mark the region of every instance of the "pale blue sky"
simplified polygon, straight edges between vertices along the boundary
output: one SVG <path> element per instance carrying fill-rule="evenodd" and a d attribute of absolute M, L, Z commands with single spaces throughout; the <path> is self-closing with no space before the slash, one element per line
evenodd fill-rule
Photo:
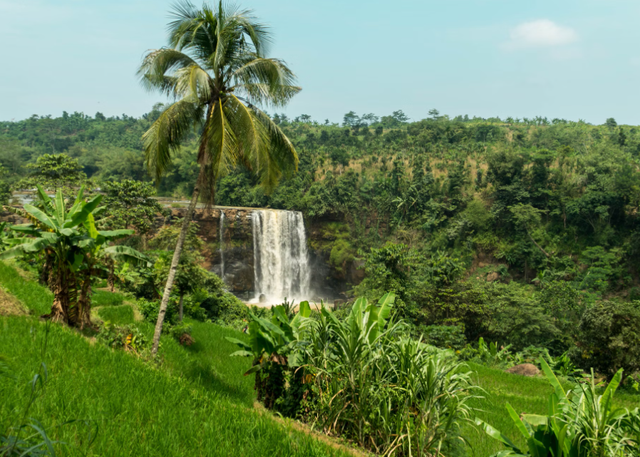
<path fill-rule="evenodd" d="M 532 117 L 538 115 L 601 123 L 608 117 L 615 117 L 619 123 L 640 124 L 640 2 L 636 0 L 392 0 L 315 1 L 275 0 L 245 0 L 237 3 L 254 10 L 258 17 L 271 26 L 275 40 L 271 55 L 285 60 L 295 72 L 303 89 L 286 110 L 288 115 L 308 114 L 318 120 L 340 121 L 346 111 L 384 115 L 401 108 L 411 119 L 423 119 L 432 107 L 451 115 Z M 22 119 L 34 114 L 59 116 L 62 111 L 140 116 L 161 98 L 147 93 L 138 84 L 134 73 L 145 51 L 165 45 L 170 0 L 0 0 L 0 120 Z"/>

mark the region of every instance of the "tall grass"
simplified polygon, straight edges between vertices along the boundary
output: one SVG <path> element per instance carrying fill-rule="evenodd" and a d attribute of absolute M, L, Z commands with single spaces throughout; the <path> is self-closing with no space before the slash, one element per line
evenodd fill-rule
<path fill-rule="evenodd" d="M 38 316 L 50 312 L 53 301 L 53 294 L 45 287 L 35 282 L 26 279 L 20 275 L 16 269 L 5 263 L 0 261 L 0 282 L 5 289 L 23 303 L 32 313 Z"/>
<path fill-rule="evenodd" d="M 261 456 L 265 455 L 302 456 L 342 455 L 302 433 L 286 429 L 271 418 L 246 407 L 251 393 L 245 385 L 228 386 L 225 371 L 219 372 L 212 366 L 209 375 L 218 381 L 203 389 L 204 381 L 193 383 L 201 374 L 191 373 L 178 377 L 152 367 L 129 354 L 93 344 L 73 331 L 56 325 L 51 326 L 48 348 L 44 356 L 41 351 L 45 324 L 30 318 L 0 317 L 0 347 L 14 373 L 22 383 L 3 383 L 3 397 L 0 403 L 0 429 L 10 425 L 9 419 L 28 399 L 28 389 L 23 388 L 41 362 L 45 362 L 48 368 L 49 381 L 45 392 L 31 408 L 30 415 L 40 420 L 52 439 L 68 443 L 67 455 L 83 455 L 88 435 L 84 419 L 96 426 L 98 435 L 86 455 L 139 456 L 143 455 L 186 456 L 206 455 L 217 456 Z M 82 420 L 68 425 L 61 425 L 70 420 Z M 177 351 L 179 347 L 169 347 L 168 352 Z"/>
<path fill-rule="evenodd" d="M 123 304 L 125 297 L 123 294 L 110 292 L 101 290 L 94 290 L 92 294 L 92 306 L 96 307 L 111 306 L 119 306 Z"/>
<path fill-rule="evenodd" d="M 482 398 L 475 398 L 470 401 L 470 405 L 475 409 L 477 417 L 490 424 L 511 438 L 517 446 L 525 447 L 526 443 L 513 421 L 509 416 L 506 409 L 506 404 L 510 403 L 518 414 L 524 413 L 531 414 L 545 414 L 548 406 L 549 396 L 553 393 L 553 389 L 544 377 L 527 377 L 510 374 L 498 369 L 468 362 L 469 369 L 473 372 L 474 383 L 480 386 L 483 390 Z M 501 444 L 476 428 L 465 424 L 462 430 L 462 435 L 470 442 L 469 453 L 472 457 L 487 457 L 505 448 Z M 640 396 L 623 392 L 617 392 L 614 401 L 617 406 L 630 409 L 637 407 L 640 403 Z M 563 381 L 564 388 L 569 388 L 572 384 L 567 381 Z"/>
<path fill-rule="evenodd" d="M 250 367 L 250 361 L 228 356 L 236 347 L 224 337 L 244 338 L 244 334 L 210 324 L 193 322 L 193 333 L 196 343 L 190 347 L 183 347 L 170 337 L 163 338 L 161 352 L 162 364 L 155 366 L 125 352 L 110 349 L 83 337 L 75 330 L 42 322 L 27 316 L 0 317 L 0 352 L 14 379 L 0 377 L 0 435 L 16 423 L 16 415 L 29 400 L 28 383 L 44 362 L 47 368 L 48 382 L 43 392 L 30 408 L 29 415 L 39 420 L 51 439 L 67 445 L 55 444 L 58 455 L 117 456 L 161 455 L 166 456 L 340 456 L 349 454 L 321 443 L 311 436 L 274 421 L 272 416 L 253 410 L 254 395 L 252 380 L 241 375 Z M 49 311 L 52 297 L 46 288 L 25 280 L 12 267 L 0 262 L 0 283 L 38 315 Z M 136 323 L 145 334 L 151 335 L 153 330 L 151 323 Z M 46 326 L 50 329 L 47 350 L 42 352 Z M 95 441 L 87 447 L 96 431 Z"/>
<path fill-rule="evenodd" d="M 112 306 L 99 308 L 98 314 L 102 320 L 111 322 L 111 323 L 120 325 L 132 323 L 134 322 L 134 313 L 133 308 L 129 305 L 121 305 L 119 306 Z"/>

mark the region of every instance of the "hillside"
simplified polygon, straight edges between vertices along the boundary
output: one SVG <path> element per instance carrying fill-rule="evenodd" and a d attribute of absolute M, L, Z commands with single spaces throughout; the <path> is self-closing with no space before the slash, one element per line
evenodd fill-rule
<path fill-rule="evenodd" d="M 459 349 L 481 337 L 521 351 L 529 347 L 545 348 L 557 357 L 567 352 L 577 366 L 612 375 L 618 366 L 637 372 L 640 347 L 637 341 L 640 307 L 639 275 L 640 131 L 634 126 L 618 126 L 613 118 L 599 126 L 557 119 L 481 119 L 462 116 L 451 118 L 432 111 L 427 119 L 410 123 L 400 111 L 385 117 L 346 115 L 343 125 L 313 122 L 308 115 L 291 120 L 279 114 L 272 117 L 295 144 L 300 160 L 298 173 L 282 180 L 273 193 L 267 196 L 247 171 L 236 170 L 219 180 L 215 202 L 220 205 L 301 210 L 305 217 L 311 250 L 327 265 L 328 275 L 348 297 L 363 296 L 375 300 L 390 290 L 398 295 L 399 313 L 414 325 L 416 334 L 433 343 Z M 32 173 L 36 159 L 48 153 L 68 153 L 96 186 L 125 178 L 146 179 L 139 137 L 164 108 L 159 105 L 141 119 L 92 117 L 77 113 L 59 118 L 37 118 L 0 124 L 0 162 L 8 172 L 5 183 L 19 187 L 19 180 Z M 173 167 L 157 189 L 160 195 L 188 196 L 195 180 L 196 131 L 173 159 Z M 619 321 L 603 319 L 614 314 Z"/>
<path fill-rule="evenodd" d="M 336 450 L 286 423 L 281 423 L 253 408 L 254 398 L 252 378 L 241 376 L 251 363 L 246 359 L 229 357 L 235 346 L 225 340 L 225 336 L 241 337 L 239 332 L 209 324 L 195 324 L 193 334 L 198 343 L 184 348 L 169 337 L 162 340 L 161 365 L 148 363 L 124 351 L 111 349 L 72 330 L 41 322 L 30 316 L 0 315 L 0 352 L 9 368 L 10 378 L 0 377 L 0 432 L 23 421 L 31 391 L 27 384 L 38 372 L 44 381 L 37 389 L 35 399 L 27 416 L 39 422 L 52 440 L 67 443 L 54 446 L 61 455 L 106 455 L 131 456 L 152 455 L 175 456 L 214 455 L 218 456 L 255 455 L 306 456 L 351 455 L 348 451 Z M 26 282 L 10 267 L 0 262 L 0 287 L 24 303 L 32 312 L 39 313 L 50 306 L 52 295 L 36 283 Z M 138 323 L 144 334 L 152 333 L 151 324 Z"/>
<path fill-rule="evenodd" d="M 67 443 L 61 455 L 237 455 L 238 451 L 248 456 L 259 455 L 307 456 L 352 455 L 348 447 L 340 452 L 338 443 L 323 444 L 298 425 L 287 422 L 282 425 L 268 414 L 254 408 L 255 395 L 252 378 L 241 375 L 250 366 L 247 359 L 229 357 L 236 347 L 225 340 L 226 336 L 243 337 L 239 332 L 213 324 L 190 321 L 196 343 L 186 348 L 169 337 L 163 337 L 159 365 L 139 359 L 134 354 L 108 348 L 76 331 L 38 321 L 34 317 L 1 312 L 0 351 L 16 379 L 4 379 L 0 384 L 3 400 L 0 406 L 0 431 L 16 423 L 30 393 L 25 384 L 37 372 L 45 376 L 45 382 L 28 414 L 42 423 L 50 439 Z M 525 378 L 471 362 L 474 380 L 483 390 L 481 398 L 473 401 L 477 416 L 489 422 L 519 442 L 517 430 L 504 409 L 507 401 L 518 411 L 530 413 L 545 413 L 551 386 L 542 378 Z M 31 313 L 39 314 L 50 306 L 51 294 L 36 283 L 24 279 L 13 267 L 0 263 L 0 288 L 7 297 L 24 304 Z M 463 452 L 470 456 L 485 457 L 501 449 L 498 443 L 469 425 L 465 425 L 462 434 L 471 446 Z M 117 294 L 101 292 L 94 299 L 96 316 L 108 315 L 102 310 L 136 304 L 113 305 L 120 302 Z M 615 400 L 620 407 L 634 408 L 638 401 L 637 395 L 618 393 Z M 144 321 L 135 324 L 149 337 L 153 327 Z M 128 324 L 135 321 L 126 319 L 120 324 Z"/>

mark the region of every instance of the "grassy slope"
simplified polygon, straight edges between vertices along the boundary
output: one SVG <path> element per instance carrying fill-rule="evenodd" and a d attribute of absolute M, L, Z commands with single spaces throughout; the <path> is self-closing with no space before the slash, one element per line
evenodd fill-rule
<path fill-rule="evenodd" d="M 0 352 L 12 359 L 24 386 L 42 359 L 47 363 L 51 376 L 48 391 L 32 415 L 39 418 L 46 417 L 50 425 L 71 418 L 96 420 L 100 426 L 98 440 L 91 449 L 97 455 L 147 455 L 162 451 L 161 455 L 235 455 L 235 450 L 241 455 L 326 455 L 326 448 L 297 433 L 287 434 L 271 420 L 250 410 L 253 402 L 252 377 L 241 376 L 250 363 L 245 359 L 228 357 L 236 348 L 223 337 L 239 335 L 233 330 L 205 323 L 192 322 L 195 345 L 185 348 L 170 338 L 162 339 L 163 370 L 156 370 L 127 354 L 91 344 L 71 331 L 51 325 L 50 345 L 44 360 L 40 355 L 45 325 L 25 317 L 0 318 Z M 483 398 L 474 400 L 473 405 L 479 410 L 478 416 L 520 443 L 517 430 L 506 413 L 505 405 L 508 401 L 518 412 L 545 413 L 551 389 L 544 378 L 525 378 L 471 363 L 477 383 L 484 389 Z M 48 310 L 52 297 L 46 289 L 23 280 L 14 269 L 0 263 L 0 284 L 41 315 Z M 471 445 L 470 456 L 486 457 L 502 448 L 497 442 L 465 425 L 462 432 Z M 640 401 L 638 395 L 620 394 L 616 398 L 620 406 L 634 408 Z M 152 324 L 141 322 L 137 324 L 149 338 L 154 330 Z M 61 436 L 73 442 L 74 428 L 61 428 Z M 6 405 L 0 405 L 0 418 L 8 410 Z M 131 449 L 118 450 L 124 441 Z M 105 305 L 111 301 L 108 295 L 103 295 Z"/>
<path fill-rule="evenodd" d="M 548 398 L 552 389 L 544 377 L 529 378 L 510 374 L 503 371 L 471 363 L 470 368 L 474 373 L 475 382 L 484 389 L 481 399 L 474 400 L 472 404 L 477 410 L 477 416 L 504 433 L 516 443 L 524 446 L 524 441 L 506 411 L 505 406 L 508 401 L 517 413 L 545 414 L 548 409 Z M 471 454 L 475 457 L 486 457 L 504 448 L 497 441 L 469 427 L 465 427 L 464 434 L 471 444 Z M 615 399 L 617 406 L 631 409 L 637 407 L 640 403 L 640 396 L 621 392 L 617 392 Z M 571 388 L 569 384 L 565 382 L 565 389 Z"/>
<path fill-rule="evenodd" d="M 69 443 L 68 452 L 72 455 L 82 455 L 88 428 L 82 421 L 58 426 L 69 420 L 90 420 L 98 429 L 98 436 L 86 455 L 142 456 L 146 455 L 185 456 L 209 455 L 216 456 L 310 456 L 343 455 L 305 434 L 276 423 L 271 417 L 252 410 L 253 395 L 251 379 L 241 376 L 250 363 L 245 359 L 228 358 L 228 354 L 235 349 L 223 337 L 234 332 L 213 325 L 197 324 L 194 329 L 197 344 L 186 350 L 170 339 L 163 340 L 164 365 L 159 370 L 122 351 L 112 351 L 79 335 L 75 331 L 40 322 L 32 317 L 0 317 L 0 350 L 7 359 L 19 382 L 0 379 L 0 431 L 17 422 L 30 390 L 25 387 L 42 362 L 46 363 L 49 379 L 44 393 L 37 401 L 28 416 L 39 419 L 54 438 Z M 36 314 L 43 313 L 51 302 L 51 295 L 37 284 L 25 282 L 14 270 L 0 263 L 0 281 L 4 288 L 29 304 Z"/>

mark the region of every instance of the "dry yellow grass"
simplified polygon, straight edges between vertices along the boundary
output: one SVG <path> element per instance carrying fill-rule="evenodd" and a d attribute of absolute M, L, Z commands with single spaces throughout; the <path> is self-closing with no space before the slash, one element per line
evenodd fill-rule
<path fill-rule="evenodd" d="M 0 287 L 0 316 L 13 315 L 23 315 L 27 314 L 25 307 L 21 304 L 19 300 L 12 295 L 6 292 Z"/>

